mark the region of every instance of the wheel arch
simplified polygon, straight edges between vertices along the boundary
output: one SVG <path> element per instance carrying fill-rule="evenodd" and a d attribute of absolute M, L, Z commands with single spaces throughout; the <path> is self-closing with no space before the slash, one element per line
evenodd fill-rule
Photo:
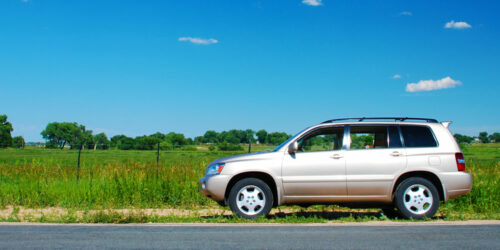
<path fill-rule="evenodd" d="M 251 172 L 246 172 L 240 173 L 232 177 L 227 186 L 225 191 L 224 198 L 224 202 L 228 205 L 227 201 L 229 196 L 229 194 L 233 186 L 239 181 L 246 178 L 256 178 L 261 180 L 265 182 L 270 188 L 273 194 L 273 207 L 277 206 L 279 203 L 279 199 L 278 195 L 279 195 L 276 182 L 273 177 L 269 174 L 264 172 L 253 171 Z"/>
<path fill-rule="evenodd" d="M 445 201 L 446 199 L 445 195 L 445 191 L 441 181 L 437 175 L 431 172 L 427 171 L 410 171 L 412 172 L 407 172 L 399 176 L 399 177 L 392 187 L 392 200 L 394 200 L 394 195 L 400 183 L 409 178 L 414 177 L 420 177 L 428 180 L 434 184 L 438 191 L 440 201 Z"/>

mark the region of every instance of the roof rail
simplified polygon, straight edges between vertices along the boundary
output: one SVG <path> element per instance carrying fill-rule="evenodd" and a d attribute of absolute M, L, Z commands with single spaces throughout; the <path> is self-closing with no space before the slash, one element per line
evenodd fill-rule
<path fill-rule="evenodd" d="M 435 119 L 429 118 L 422 118 L 404 117 L 363 117 L 359 118 L 343 118 L 333 119 L 322 122 L 323 123 L 328 123 L 344 121 L 352 120 L 356 120 L 359 122 L 366 120 L 386 120 L 403 121 L 410 120 L 425 121 L 431 123 L 435 123 L 439 122 Z"/>

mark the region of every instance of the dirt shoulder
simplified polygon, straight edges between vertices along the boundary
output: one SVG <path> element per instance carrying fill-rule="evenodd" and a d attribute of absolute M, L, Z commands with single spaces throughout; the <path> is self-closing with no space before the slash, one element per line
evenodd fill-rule
<path fill-rule="evenodd" d="M 279 225 L 283 224 L 306 225 L 327 225 L 331 224 L 348 225 L 389 225 L 473 225 L 478 224 L 485 225 L 490 224 L 494 225 L 500 224 L 500 220 L 493 220 L 500 218 L 498 215 L 478 215 L 467 217 L 463 215 L 451 217 L 447 217 L 439 214 L 431 220 L 421 221 L 413 221 L 389 218 L 378 209 L 359 209 L 351 210 L 346 208 L 308 209 L 296 207 L 281 207 L 273 209 L 267 218 L 259 218 L 250 222 L 241 218 L 234 217 L 229 209 L 220 207 L 204 207 L 188 209 L 172 208 L 140 209 L 136 208 L 124 209 L 77 210 L 57 207 L 43 208 L 29 208 L 9 206 L 0 209 L 0 222 L 31 223 L 88 223 L 135 224 L 154 223 L 160 225 L 170 225 L 169 223 L 184 225 L 219 225 L 223 224 L 246 225 Z"/>

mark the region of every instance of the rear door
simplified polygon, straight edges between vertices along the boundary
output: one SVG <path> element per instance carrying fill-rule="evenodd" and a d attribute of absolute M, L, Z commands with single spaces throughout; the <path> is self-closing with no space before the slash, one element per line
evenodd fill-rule
<path fill-rule="evenodd" d="M 401 138 L 398 126 L 392 125 L 369 125 L 353 125 L 349 126 L 349 138 L 350 142 L 349 147 L 345 154 L 346 160 L 346 173 L 347 191 L 350 201 L 360 201 L 368 199 L 385 201 L 390 198 L 392 184 L 398 174 L 403 171 L 406 166 L 405 150 L 402 146 Z"/>

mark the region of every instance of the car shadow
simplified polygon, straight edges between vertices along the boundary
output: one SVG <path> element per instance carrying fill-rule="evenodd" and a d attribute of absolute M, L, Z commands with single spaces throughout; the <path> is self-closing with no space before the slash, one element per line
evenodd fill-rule
<path fill-rule="evenodd" d="M 344 218 L 350 218 L 357 219 L 369 217 L 382 218 L 383 214 L 380 212 L 352 212 L 334 211 L 336 212 L 328 211 L 298 211 L 296 212 L 278 212 L 267 217 L 271 219 L 276 218 L 292 218 L 290 217 L 297 218 L 315 218 L 331 220 L 338 220 Z"/>
<path fill-rule="evenodd" d="M 403 220 L 401 217 L 392 215 L 393 216 L 389 216 L 380 211 L 289 211 L 277 211 L 270 214 L 266 218 L 271 220 L 278 219 L 298 219 L 302 218 L 305 219 L 312 218 L 330 220 L 341 220 L 345 219 L 352 220 L 371 219 L 376 220 L 378 219 Z M 213 215 L 201 216 L 201 218 L 208 219 L 229 219 L 235 217 L 232 215 L 223 214 L 219 215 Z M 434 220 L 445 219 L 445 216 L 436 216 L 432 218 Z"/>
<path fill-rule="evenodd" d="M 338 220 L 344 218 L 348 218 L 359 219 L 369 217 L 381 218 L 384 217 L 383 212 L 347 212 L 315 211 L 297 211 L 289 212 L 277 211 L 272 213 L 265 218 L 271 219 L 302 218 L 314 218 L 332 220 Z M 225 219 L 233 218 L 233 215 L 221 214 L 219 215 L 213 215 L 201 216 L 201 218 L 208 219 L 226 218 Z"/>

